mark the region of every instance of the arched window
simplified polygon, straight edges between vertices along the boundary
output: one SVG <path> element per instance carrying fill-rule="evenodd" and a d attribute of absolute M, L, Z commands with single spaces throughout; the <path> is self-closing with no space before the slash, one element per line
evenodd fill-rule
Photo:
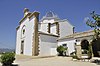
<path fill-rule="evenodd" d="M 25 27 L 26 29 L 25 25 L 24 25 L 21 30 L 21 36 L 22 38 L 26 36 L 25 35 L 26 30 Z"/>
<path fill-rule="evenodd" d="M 22 32 L 23 32 L 24 35 L 25 33 L 25 29 L 24 28 Z"/>

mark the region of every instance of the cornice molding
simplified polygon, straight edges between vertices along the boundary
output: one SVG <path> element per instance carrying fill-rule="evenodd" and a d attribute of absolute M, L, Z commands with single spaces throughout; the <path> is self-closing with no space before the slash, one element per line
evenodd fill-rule
<path fill-rule="evenodd" d="M 89 30 L 89 31 L 80 32 L 69 35 L 68 35 L 64 37 L 62 37 L 56 40 L 62 40 L 72 38 L 78 38 L 82 37 L 93 36 L 94 35 L 94 31 L 93 30 Z"/>
<path fill-rule="evenodd" d="M 40 34 L 51 36 L 58 37 L 60 36 L 48 33 L 40 32 L 39 30 L 39 34 Z"/>
<path fill-rule="evenodd" d="M 19 26 L 23 21 L 24 20 L 29 16 L 32 14 L 31 13 L 29 13 L 19 21 Z"/>
<path fill-rule="evenodd" d="M 29 19 L 33 16 L 35 17 L 40 14 L 39 12 L 35 12 L 31 13 L 32 12 L 29 13 L 19 21 L 19 26 L 26 18 L 30 18 Z"/>
<path fill-rule="evenodd" d="M 29 20 L 32 16 L 36 17 L 41 13 L 38 12 L 34 12 L 29 16 Z"/>
<path fill-rule="evenodd" d="M 16 29 L 17 30 L 21 27 L 19 26 L 17 26 Z"/>

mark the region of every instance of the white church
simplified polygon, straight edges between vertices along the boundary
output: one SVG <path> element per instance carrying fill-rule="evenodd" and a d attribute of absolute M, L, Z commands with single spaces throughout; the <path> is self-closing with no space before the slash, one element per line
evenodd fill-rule
<path fill-rule="evenodd" d="M 58 17 L 55 13 L 51 12 L 51 11 L 46 13 L 46 15 L 42 17 L 43 18 L 39 20 L 39 15 L 40 13 L 36 11 L 34 12 L 30 12 L 29 9 L 25 8 L 24 10 L 24 14 L 23 18 L 19 21 L 19 24 L 17 28 L 16 29 L 17 33 L 16 38 L 16 54 L 20 55 L 20 54 L 32 56 L 48 56 L 57 55 L 57 51 L 56 50 L 57 46 L 61 46 L 60 45 L 68 47 L 68 51 L 67 49 L 68 55 L 71 55 L 69 54 L 73 52 L 77 49 L 75 48 L 79 49 L 77 50 L 79 55 L 81 54 L 81 48 L 80 46 L 82 42 L 87 41 L 88 44 L 91 39 L 89 38 L 94 34 L 93 31 L 87 31 L 78 33 L 74 33 L 74 26 L 70 24 L 70 23 L 67 19 L 63 19 L 63 20 Z M 74 46 L 77 45 L 77 47 Z"/>

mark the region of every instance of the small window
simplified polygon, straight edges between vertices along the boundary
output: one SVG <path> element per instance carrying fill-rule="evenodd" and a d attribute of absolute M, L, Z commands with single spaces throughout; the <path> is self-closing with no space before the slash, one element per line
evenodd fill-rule
<path fill-rule="evenodd" d="M 67 46 L 67 44 L 63 44 L 62 46 Z"/>
<path fill-rule="evenodd" d="M 25 29 L 23 29 L 23 34 L 25 34 Z"/>
<path fill-rule="evenodd" d="M 74 43 L 76 47 L 77 44 L 78 43 Z"/>
<path fill-rule="evenodd" d="M 61 45 L 65 48 L 69 48 L 67 46 L 67 44 L 63 44 Z"/>

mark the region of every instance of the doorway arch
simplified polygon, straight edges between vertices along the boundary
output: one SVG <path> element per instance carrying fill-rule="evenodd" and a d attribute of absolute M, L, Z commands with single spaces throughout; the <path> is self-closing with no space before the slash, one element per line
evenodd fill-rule
<path fill-rule="evenodd" d="M 81 41 L 81 49 L 85 50 L 89 50 L 89 44 L 88 40 L 84 39 Z"/>

